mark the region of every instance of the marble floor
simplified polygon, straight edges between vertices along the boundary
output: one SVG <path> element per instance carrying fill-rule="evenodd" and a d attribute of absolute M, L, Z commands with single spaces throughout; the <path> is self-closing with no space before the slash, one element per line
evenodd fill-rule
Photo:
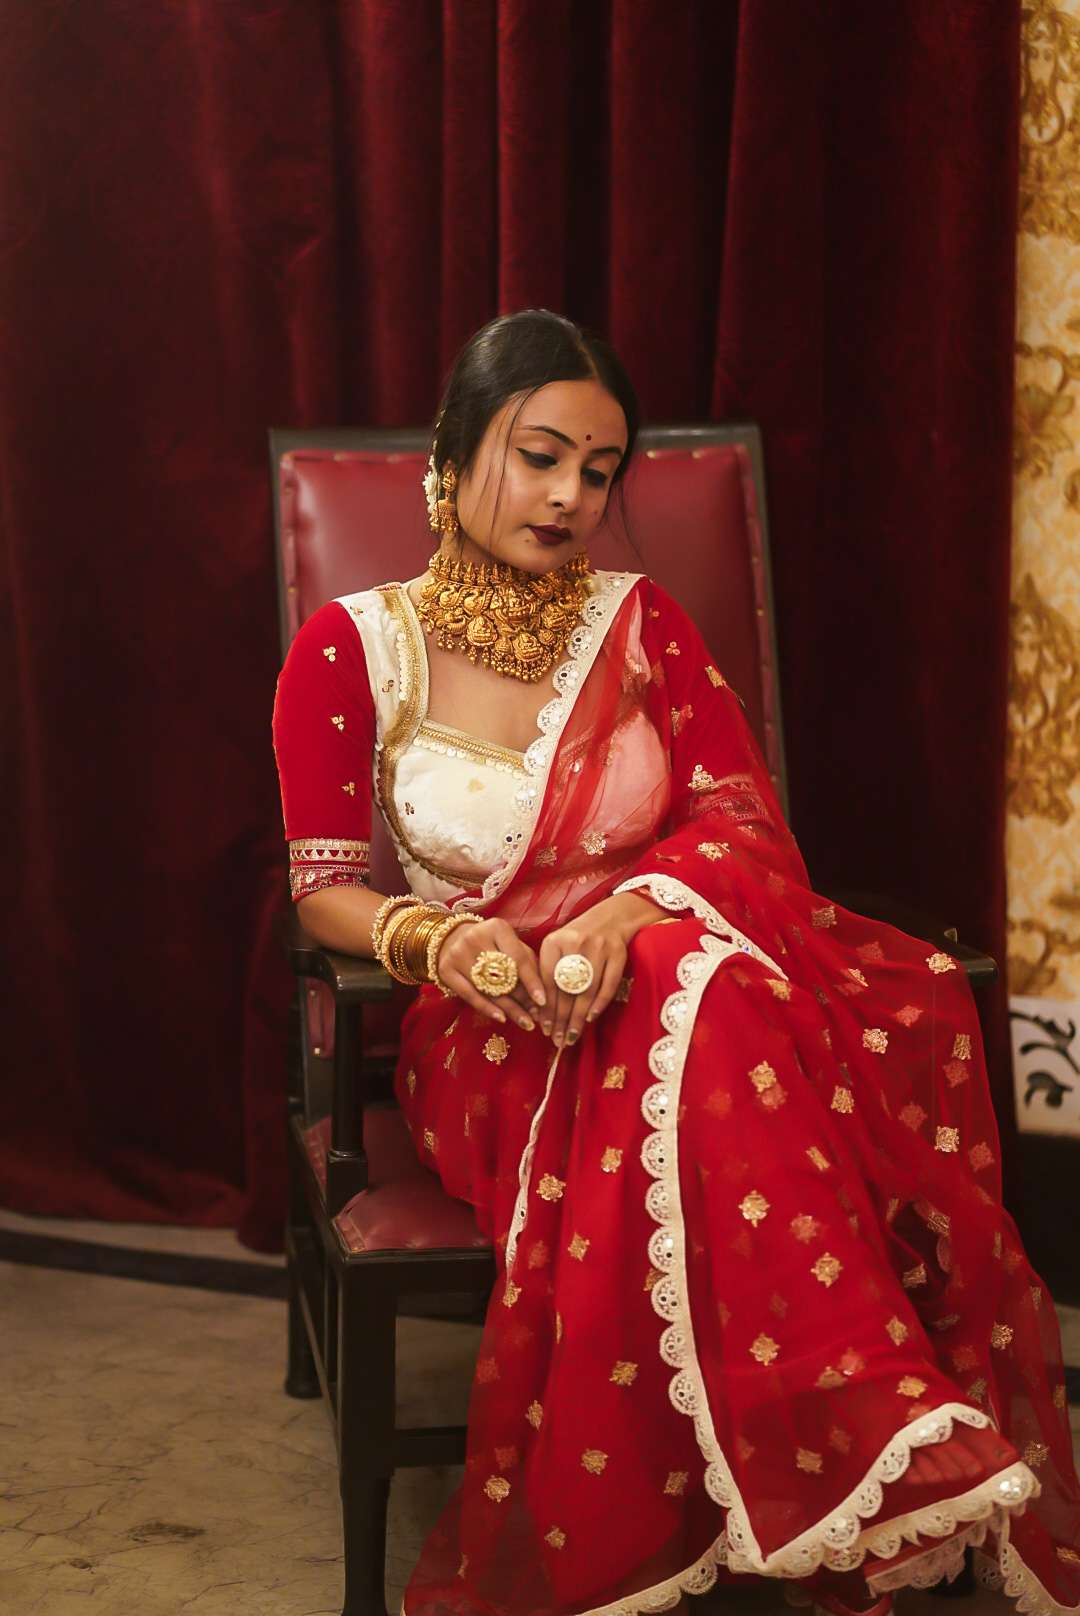
<path fill-rule="evenodd" d="M 333 1443 L 320 1402 L 296 1402 L 282 1395 L 284 1308 L 277 1300 L 0 1261 L 0 1326 L 5 1368 L 0 1396 L 0 1614 L 16 1616 L 338 1616 L 341 1598 L 340 1534 Z M 399 1323 L 401 1423 L 464 1421 L 478 1325 L 408 1318 Z M 419 1546 L 460 1472 L 443 1468 L 398 1472 L 392 1493 L 387 1597 L 395 1611 Z M 128 1247 L 276 1264 L 239 1247 L 230 1233 L 74 1224 L 0 1213 L 0 1231 L 37 1232 Z M 1013 1608 L 998 1596 L 982 1592 L 954 1604 L 910 1593 L 899 1600 L 900 1616 L 1002 1616 Z M 691 1602 L 694 1612 L 787 1612 L 783 1597 L 746 1589 Z M 1080 1365 L 1080 1310 L 1063 1310 L 1067 1358 Z"/>

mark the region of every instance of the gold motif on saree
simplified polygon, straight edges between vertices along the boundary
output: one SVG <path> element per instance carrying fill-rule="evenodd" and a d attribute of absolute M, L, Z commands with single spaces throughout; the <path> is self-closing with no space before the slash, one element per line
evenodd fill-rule
<path fill-rule="evenodd" d="M 590 1473 L 596 1475 L 602 1474 L 608 1462 L 608 1454 L 598 1449 L 585 1449 L 581 1456 L 581 1465 Z"/>
<path fill-rule="evenodd" d="M 992 1328 L 990 1336 L 990 1343 L 993 1348 L 1003 1349 L 1009 1345 L 1013 1338 L 1013 1328 L 1006 1324 L 995 1322 Z"/>
<path fill-rule="evenodd" d="M 352 797 L 355 796 L 356 789 L 356 785 L 354 781 L 349 781 L 341 786 L 342 791 Z"/>
<path fill-rule="evenodd" d="M 622 1165 L 623 1152 L 621 1148 L 609 1146 L 604 1150 L 601 1160 L 601 1170 L 607 1173 L 616 1173 Z"/>
<path fill-rule="evenodd" d="M 516 1446 L 498 1446 L 493 1450 L 498 1468 L 505 1470 L 513 1467 L 519 1463 L 519 1454 Z"/>
<path fill-rule="evenodd" d="M 810 1271 L 813 1276 L 827 1288 L 831 1288 L 842 1271 L 842 1265 L 840 1261 L 829 1253 L 825 1251 L 815 1262 L 811 1267 Z"/>
<path fill-rule="evenodd" d="M 1037 1286 L 1034 1285 L 1029 1287 L 1029 1291 L 1033 1306 L 1037 1310 L 1042 1306 L 1042 1290 Z"/>
<path fill-rule="evenodd" d="M 324 647 L 322 653 L 327 660 L 331 663 L 335 663 L 337 651 L 335 646 L 332 645 Z"/>
<path fill-rule="evenodd" d="M 815 1145 L 807 1148 L 806 1155 L 811 1162 L 819 1171 L 826 1172 L 829 1168 L 830 1164 L 827 1158 L 819 1148 Z"/>
<path fill-rule="evenodd" d="M 815 1383 L 816 1389 L 836 1389 L 845 1385 L 845 1376 L 839 1371 L 829 1364 L 818 1377 Z"/>
<path fill-rule="evenodd" d="M 558 1201 L 562 1197 L 565 1187 L 565 1182 L 550 1174 L 543 1174 L 536 1189 L 540 1197 L 550 1202 Z"/>
<path fill-rule="evenodd" d="M 862 1039 L 863 1047 L 875 1053 L 882 1054 L 886 1053 L 888 1046 L 888 1034 L 881 1028 L 868 1028 L 863 1030 Z"/>
<path fill-rule="evenodd" d="M 714 665 L 710 664 L 706 664 L 705 671 L 710 683 L 716 688 L 727 688 L 727 682 L 724 677 Z"/>
<path fill-rule="evenodd" d="M 542 1406 L 539 1402 L 534 1400 L 528 1407 L 526 1411 L 526 1419 L 535 1429 L 539 1429 L 541 1425 L 543 1417 L 543 1410 Z"/>
<path fill-rule="evenodd" d="M 767 1365 L 772 1363 L 778 1355 L 780 1350 L 779 1344 L 765 1332 L 759 1334 L 749 1348 L 750 1353 L 760 1364 Z"/>
<path fill-rule="evenodd" d="M 685 725 L 693 716 L 693 706 L 688 703 L 679 708 L 670 708 L 672 733 L 677 736 Z"/>
<path fill-rule="evenodd" d="M 487 1479 L 484 1485 L 484 1492 L 489 1499 L 496 1502 L 502 1502 L 508 1497 L 511 1489 L 510 1484 L 504 1477 L 492 1476 Z"/>
<path fill-rule="evenodd" d="M 564 1547 L 567 1540 L 566 1535 L 559 1527 L 553 1526 L 545 1536 L 545 1540 L 551 1547 L 560 1550 Z"/>
<path fill-rule="evenodd" d="M 567 1249 L 569 1253 L 575 1260 L 582 1261 L 589 1248 L 590 1240 L 576 1231 Z"/>
<path fill-rule="evenodd" d="M 977 1172 L 986 1169 L 994 1164 L 995 1158 L 986 1142 L 981 1141 L 969 1149 L 968 1155 L 969 1162 L 973 1170 Z"/>
<path fill-rule="evenodd" d="M 835 926 L 837 922 L 836 909 L 834 905 L 830 904 L 811 910 L 811 917 L 812 926 L 817 929 L 823 929 Z"/>
<path fill-rule="evenodd" d="M 896 1389 L 898 1394 L 908 1397 L 920 1397 L 927 1389 L 927 1383 L 915 1376 L 904 1376 L 899 1381 Z"/>
<path fill-rule="evenodd" d="M 748 1193 L 739 1204 L 739 1210 L 744 1219 L 752 1223 L 755 1227 L 764 1220 L 770 1209 L 770 1204 L 761 1192 L 755 1190 Z"/>
<path fill-rule="evenodd" d="M 1065 1546 L 1057 1546 L 1055 1551 L 1058 1558 L 1064 1563 L 1071 1565 L 1080 1565 L 1080 1555 L 1077 1551 Z"/>
<path fill-rule="evenodd" d="M 919 1288 L 927 1283 L 927 1271 L 924 1263 L 919 1263 L 903 1273 L 901 1277 L 902 1288 L 909 1289 Z"/>
<path fill-rule="evenodd" d="M 542 1268 L 547 1265 L 550 1259 L 550 1255 L 547 1243 L 541 1240 L 534 1243 L 530 1249 L 527 1261 L 527 1266 L 530 1270 Z"/>
<path fill-rule="evenodd" d="M 331 715 L 331 722 L 341 733 L 344 729 L 345 721 L 344 714 Z"/>
<path fill-rule="evenodd" d="M 803 1243 L 807 1243 L 816 1237 L 820 1231 L 820 1225 L 817 1219 L 808 1214 L 799 1214 L 790 1221 L 790 1229 L 796 1239 Z"/>
<path fill-rule="evenodd" d="M 425 1129 L 423 1133 L 423 1139 L 424 1147 L 433 1153 L 437 1151 L 438 1147 L 438 1142 L 437 1137 L 433 1130 L 429 1129 Z"/>
<path fill-rule="evenodd" d="M 972 1039 L 970 1034 L 958 1033 L 955 1038 L 952 1053 L 953 1057 L 960 1060 L 970 1060 L 972 1055 Z"/>
<path fill-rule="evenodd" d="M 620 1360 L 615 1363 L 610 1376 L 610 1382 L 626 1388 L 634 1384 L 638 1371 L 638 1363 Z"/>
<path fill-rule="evenodd" d="M 602 1084 L 602 1089 L 622 1089 L 625 1084 L 627 1073 L 626 1065 L 611 1065 L 605 1072 Z"/>
<path fill-rule="evenodd" d="M 1054 1406 L 1060 1410 L 1064 1410 L 1067 1405 L 1067 1399 L 1066 1388 L 1064 1384 L 1059 1384 L 1053 1388 L 1052 1395 L 1052 1401 Z"/>
<path fill-rule="evenodd" d="M 768 1062 L 763 1061 L 748 1073 L 751 1081 L 759 1094 L 764 1092 L 776 1084 L 777 1080 L 775 1071 Z"/>
<path fill-rule="evenodd" d="M 789 1305 L 786 1299 L 777 1292 L 773 1292 L 769 1300 L 769 1309 L 777 1318 L 785 1318 Z"/>
<path fill-rule="evenodd" d="M 515 1305 L 521 1294 L 521 1287 L 516 1284 L 507 1277 L 503 1297 L 503 1302 L 506 1307 L 511 1307 Z"/>
<path fill-rule="evenodd" d="M 556 849 L 555 845 L 551 845 L 544 848 L 540 849 L 536 856 L 536 864 L 539 866 L 553 866 L 556 860 Z"/>
<path fill-rule="evenodd" d="M 838 1453 L 846 1455 L 850 1452 L 852 1444 L 852 1438 L 848 1432 L 837 1426 L 833 1426 L 828 1433 L 828 1443 Z"/>
<path fill-rule="evenodd" d="M 665 648 L 665 654 L 678 657 L 682 654 L 679 646 L 676 641 L 671 640 Z"/>
<path fill-rule="evenodd" d="M 969 1345 L 963 1345 L 953 1350 L 950 1354 L 952 1365 L 956 1371 L 961 1372 L 977 1367 L 978 1356 L 974 1348 Z"/>
<path fill-rule="evenodd" d="M 500 1064 L 506 1059 L 510 1051 L 510 1047 L 506 1039 L 500 1035 L 494 1034 L 484 1043 L 483 1052 L 486 1058 L 493 1063 Z"/>
<path fill-rule="evenodd" d="M 689 1473 L 684 1471 L 675 1471 L 669 1473 L 664 1486 L 664 1494 L 678 1497 L 684 1495 L 689 1481 Z"/>
<path fill-rule="evenodd" d="M 910 1102 L 899 1112 L 899 1120 L 913 1131 L 918 1131 L 926 1120 L 927 1114 L 916 1102 Z"/>
<path fill-rule="evenodd" d="M 663 1277 L 662 1273 L 654 1267 L 650 1266 L 647 1272 L 643 1288 L 644 1291 L 651 1292 L 654 1287 Z"/>
<path fill-rule="evenodd" d="M 895 1013 L 895 1019 L 907 1028 L 916 1024 L 923 1014 L 923 1010 L 919 1006 L 905 1005 Z"/>
<path fill-rule="evenodd" d="M 463 1554 L 457 1573 L 458 1577 L 464 1578 L 468 1564 L 468 1556 Z"/>
<path fill-rule="evenodd" d="M 935 1149 L 944 1153 L 955 1153 L 959 1148 L 959 1131 L 956 1127 L 940 1126 L 936 1128 L 935 1141 Z"/>
<path fill-rule="evenodd" d="M 796 1465 L 802 1471 L 809 1474 L 822 1474 L 823 1460 L 821 1453 L 799 1447 L 796 1452 Z"/>
<path fill-rule="evenodd" d="M 834 1090 L 830 1108 L 834 1111 L 844 1114 L 851 1114 L 855 1108 L 854 1098 L 850 1090 L 838 1084 Z"/>
<path fill-rule="evenodd" d="M 586 854 L 593 856 L 603 854 L 606 849 L 606 835 L 600 832 L 590 831 L 583 837 L 581 845 Z"/>
<path fill-rule="evenodd" d="M 407 1073 L 406 1080 L 406 1086 L 410 1095 L 415 1094 L 417 1082 L 416 1074 L 414 1069 L 410 1068 Z"/>
<path fill-rule="evenodd" d="M 691 791 L 698 793 L 712 790 L 717 787 L 718 782 L 701 763 L 697 763 L 694 767 L 688 786 Z"/>
<path fill-rule="evenodd" d="M 481 1384 L 490 1384 L 498 1379 L 500 1373 L 498 1363 L 495 1357 L 489 1356 L 478 1359 L 476 1371 L 476 1381 Z"/>
<path fill-rule="evenodd" d="M 719 843 L 705 840 L 697 845 L 697 851 L 707 858 L 713 861 L 718 861 L 722 859 L 725 853 L 731 853 L 730 843 Z"/>
<path fill-rule="evenodd" d="M 790 982 L 780 978 L 766 977 L 766 984 L 776 999 L 784 1002 L 791 1001 L 792 989 Z"/>
<path fill-rule="evenodd" d="M 956 1087 L 969 1079 L 969 1069 L 963 1061 L 957 1060 L 951 1060 L 942 1068 L 950 1087 Z"/>
<path fill-rule="evenodd" d="M 945 952 L 937 952 L 926 958 L 926 963 L 932 973 L 941 974 L 956 969 L 956 961 Z"/>

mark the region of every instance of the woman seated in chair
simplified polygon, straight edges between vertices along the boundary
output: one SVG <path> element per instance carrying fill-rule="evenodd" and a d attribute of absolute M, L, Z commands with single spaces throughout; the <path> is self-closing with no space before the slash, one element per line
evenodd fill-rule
<path fill-rule="evenodd" d="M 972 993 L 951 956 L 815 895 L 735 696 L 686 613 L 646 575 L 589 570 L 589 549 L 632 456 L 639 412 L 629 380 L 610 347 L 558 316 L 530 310 L 487 325 L 461 352 L 441 406 L 425 488 L 438 547 L 423 573 L 327 604 L 300 629 L 280 681 L 274 727 L 295 888 L 306 930 L 327 947 L 380 958 L 397 979 L 421 985 L 405 1017 L 395 1089 L 421 1156 L 452 1194 L 471 1203 L 500 1260 L 472 1390 L 465 1480 L 428 1539 L 405 1595 L 404 1616 L 566 1616 L 680 1609 L 719 1579 L 784 1578 L 800 1601 L 830 1612 L 890 1610 L 891 1590 L 953 1576 L 968 1545 L 1027 1613 L 1080 1609 L 1080 1509 L 1054 1308 L 1001 1204 L 997 1137 Z M 365 885 L 373 797 L 389 829 L 412 892 L 388 898 Z"/>

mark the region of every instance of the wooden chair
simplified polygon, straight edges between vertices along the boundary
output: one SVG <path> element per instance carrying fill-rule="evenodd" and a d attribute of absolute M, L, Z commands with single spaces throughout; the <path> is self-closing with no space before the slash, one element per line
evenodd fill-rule
<path fill-rule="evenodd" d="M 299 984 L 292 1026 L 288 1104 L 290 1184 L 287 1235 L 289 1293 L 287 1393 L 325 1398 L 337 1437 L 344 1530 L 345 1616 L 385 1616 L 384 1575 L 387 1502 L 393 1470 L 401 1466 L 461 1463 L 465 1453 L 465 1427 L 398 1428 L 395 1416 L 395 1332 L 397 1315 L 426 1301 L 480 1318 L 496 1274 L 493 1249 L 477 1229 L 471 1207 L 446 1195 L 436 1175 L 421 1164 L 392 1092 L 396 1024 L 408 994 L 371 961 L 332 953 L 312 942 L 291 910 L 283 923 L 287 951 Z M 690 610 L 730 683 L 739 691 L 786 812 L 787 801 L 760 435 L 753 425 L 655 427 L 642 433 L 638 460 L 626 479 L 625 506 L 636 555 L 616 508 L 608 532 L 590 551 L 595 566 L 648 572 Z M 420 572 L 433 546 L 421 489 L 429 438 L 423 431 L 274 431 L 270 441 L 282 653 L 309 614 L 332 597 Z M 949 949 L 976 983 L 993 979 L 995 964 L 911 910 L 866 894 L 832 894 L 838 901 Z M 372 887 L 390 893 L 408 889 L 376 810 L 372 852 Z"/>

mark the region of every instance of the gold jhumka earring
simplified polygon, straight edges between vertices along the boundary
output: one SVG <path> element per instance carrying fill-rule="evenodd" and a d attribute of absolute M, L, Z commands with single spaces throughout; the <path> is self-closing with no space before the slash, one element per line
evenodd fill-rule
<path fill-rule="evenodd" d="M 423 481 L 431 530 L 451 539 L 455 538 L 459 530 L 456 503 L 453 497 L 457 486 L 456 473 L 452 464 L 448 462 L 440 475 L 435 465 L 434 452 L 431 453 Z"/>

